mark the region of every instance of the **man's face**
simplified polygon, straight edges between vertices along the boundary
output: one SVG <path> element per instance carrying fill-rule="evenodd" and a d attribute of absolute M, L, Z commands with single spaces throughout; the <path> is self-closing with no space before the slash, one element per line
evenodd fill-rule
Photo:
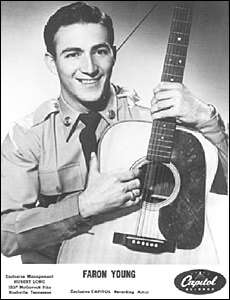
<path fill-rule="evenodd" d="M 75 24 L 61 27 L 55 35 L 54 41 L 56 46 L 56 53 L 55 64 L 60 80 L 62 93 L 65 99 L 70 101 L 91 102 L 97 101 L 105 95 L 109 88 L 111 74 L 115 60 L 112 49 L 110 45 L 107 30 L 103 25 L 90 23 L 88 24 Z"/>

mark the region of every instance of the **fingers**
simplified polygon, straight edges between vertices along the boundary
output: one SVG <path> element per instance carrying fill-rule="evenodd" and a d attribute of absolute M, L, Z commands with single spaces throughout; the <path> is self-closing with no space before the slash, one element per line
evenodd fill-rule
<path fill-rule="evenodd" d="M 139 199 L 138 202 L 140 199 L 139 200 L 141 192 L 140 189 L 133 189 L 132 191 L 128 191 L 128 192 L 124 194 L 124 199 L 123 197 L 124 202 L 130 201 L 134 201 L 132 202 L 136 201 L 137 197 Z"/>
<path fill-rule="evenodd" d="M 136 168 L 135 169 L 127 170 L 129 171 L 122 172 L 118 174 L 116 174 L 118 180 L 122 182 L 130 181 L 131 180 L 138 177 L 140 174 L 140 169 Z"/>
<path fill-rule="evenodd" d="M 164 110 L 160 110 L 155 112 L 152 112 L 152 115 L 153 119 L 162 119 L 172 117 L 177 117 L 178 119 L 178 114 L 176 112 L 174 107 L 169 108 Z"/>
<path fill-rule="evenodd" d="M 129 207 L 134 206 L 141 202 L 142 198 L 142 197 L 140 194 L 134 198 L 130 199 L 127 199 L 125 203 L 124 202 L 123 207 Z"/>
<path fill-rule="evenodd" d="M 167 100 L 172 100 L 175 105 L 180 99 L 181 101 L 182 95 L 182 85 L 178 86 L 176 83 L 172 84 L 170 83 L 166 85 L 166 88 L 163 84 L 162 86 L 156 88 L 154 91 L 154 97 L 152 98 L 151 105 L 153 106 L 157 104 L 161 105 L 160 104 L 161 101 L 165 102 Z M 169 87 L 168 89 L 167 87 L 168 85 Z"/>
<path fill-rule="evenodd" d="M 154 103 L 151 107 L 151 112 L 152 114 L 158 111 L 168 109 L 174 106 L 174 101 L 171 99 L 167 100 L 165 100 Z"/>
<path fill-rule="evenodd" d="M 184 87 L 183 84 L 174 82 L 173 83 L 171 82 L 160 82 L 162 83 L 158 84 L 154 90 L 154 94 L 159 92 L 161 91 L 165 91 L 174 89 L 178 89 L 180 90 Z"/>
<path fill-rule="evenodd" d="M 123 205 L 123 207 L 129 207 L 137 205 L 141 200 L 141 197 L 137 197 L 133 200 L 130 200 L 126 201 Z"/>
<path fill-rule="evenodd" d="M 151 106 L 151 110 L 152 118 L 155 119 L 160 119 L 164 118 L 173 117 L 180 118 L 181 116 L 182 110 L 183 110 L 181 106 L 183 97 L 182 95 L 182 91 L 183 85 L 179 83 L 162 82 L 162 83 L 158 85 L 154 91 L 154 98 L 152 99 Z"/>
<path fill-rule="evenodd" d="M 135 179 L 126 183 L 122 183 L 122 189 L 125 193 L 133 190 L 141 188 L 140 187 L 140 181 L 139 179 Z"/>

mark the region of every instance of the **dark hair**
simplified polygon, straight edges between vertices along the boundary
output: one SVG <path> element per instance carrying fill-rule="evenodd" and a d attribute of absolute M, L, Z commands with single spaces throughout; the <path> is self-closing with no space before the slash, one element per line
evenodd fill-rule
<path fill-rule="evenodd" d="M 77 23 L 93 23 L 100 24 L 106 27 L 109 37 L 109 41 L 111 45 L 113 45 L 114 39 L 114 32 L 112 20 L 108 15 L 103 12 L 98 8 L 94 6 L 91 6 L 83 2 L 75 2 L 75 3 L 62 7 L 53 14 L 49 19 L 44 29 L 44 38 L 46 46 L 48 52 L 54 56 L 56 55 L 54 39 L 55 34 L 61 26 L 65 26 L 70 25 Z"/>

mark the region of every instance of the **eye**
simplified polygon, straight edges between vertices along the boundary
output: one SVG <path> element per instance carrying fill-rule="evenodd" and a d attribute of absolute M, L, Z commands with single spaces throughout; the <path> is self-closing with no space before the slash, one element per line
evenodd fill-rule
<path fill-rule="evenodd" d="M 66 53 L 65 58 L 75 58 L 80 57 L 81 53 L 82 52 L 72 52 L 67 54 Z"/>
<path fill-rule="evenodd" d="M 110 53 L 109 49 L 108 49 L 104 47 L 103 48 L 99 48 L 94 52 L 98 55 L 101 56 L 106 56 L 110 54 Z"/>

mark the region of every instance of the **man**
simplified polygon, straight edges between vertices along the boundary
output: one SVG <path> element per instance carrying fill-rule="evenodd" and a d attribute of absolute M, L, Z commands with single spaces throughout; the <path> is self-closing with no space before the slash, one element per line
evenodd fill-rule
<path fill-rule="evenodd" d="M 2 253 L 7 256 L 22 255 L 22 263 L 55 263 L 59 248 L 62 242 L 86 231 L 91 226 L 89 217 L 129 205 L 135 205 L 140 199 L 140 185 L 138 170 L 117 172 L 113 174 L 104 174 L 99 172 L 96 151 L 95 130 L 97 141 L 108 126 L 122 120 L 138 119 L 148 120 L 169 117 L 176 117 L 178 121 L 186 126 L 195 128 L 219 148 L 220 170 L 227 169 L 227 141 L 222 121 L 213 106 L 206 104 L 195 98 L 187 88 L 180 84 L 160 83 L 155 90 L 150 113 L 148 109 L 136 105 L 138 96 L 110 83 L 110 79 L 116 59 L 116 49 L 114 45 L 114 34 L 111 18 L 97 8 L 78 2 L 59 9 L 49 20 L 43 33 L 47 49 L 45 57 L 48 68 L 59 77 L 61 90 L 59 99 L 45 102 L 37 110 L 15 125 L 4 141 L 2 148 L 2 191 Z"/>

